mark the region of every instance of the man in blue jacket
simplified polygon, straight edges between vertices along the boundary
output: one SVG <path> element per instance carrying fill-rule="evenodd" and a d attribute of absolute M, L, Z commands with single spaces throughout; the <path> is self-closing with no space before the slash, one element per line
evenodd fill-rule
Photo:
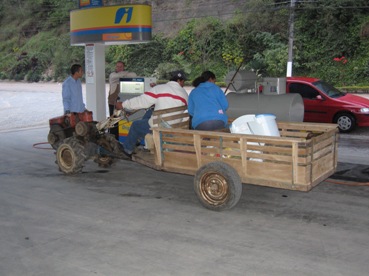
<path fill-rule="evenodd" d="M 62 90 L 62 96 L 63 100 L 64 114 L 77 113 L 84 112 L 86 109 L 85 105 L 83 101 L 82 89 L 82 85 L 80 79 L 83 75 L 83 71 L 82 66 L 78 64 L 74 64 L 71 68 L 71 75 L 63 81 Z"/>

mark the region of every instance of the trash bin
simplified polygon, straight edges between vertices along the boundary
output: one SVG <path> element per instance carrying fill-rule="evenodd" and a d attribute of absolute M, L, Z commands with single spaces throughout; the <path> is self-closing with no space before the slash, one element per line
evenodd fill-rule
<path fill-rule="evenodd" d="M 231 123 L 230 129 L 231 133 L 250 134 L 258 135 L 275 136 L 279 137 L 280 135 L 276 121 L 276 116 L 273 114 L 259 114 L 257 115 L 253 114 L 244 115 L 239 117 Z"/>

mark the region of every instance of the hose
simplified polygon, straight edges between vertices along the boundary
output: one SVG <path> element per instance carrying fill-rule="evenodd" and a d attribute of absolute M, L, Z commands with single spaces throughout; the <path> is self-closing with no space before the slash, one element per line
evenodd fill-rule
<path fill-rule="evenodd" d="M 33 148 L 37 149 L 50 150 L 54 150 L 52 147 L 48 148 L 42 147 L 39 146 L 44 145 L 46 144 L 50 146 L 51 145 L 47 142 L 39 142 L 41 143 L 37 143 L 33 144 Z"/>
<path fill-rule="evenodd" d="M 328 179 L 324 181 L 335 184 L 351 186 L 369 186 L 369 182 L 363 182 L 347 181 L 339 181 L 329 178 Z"/>

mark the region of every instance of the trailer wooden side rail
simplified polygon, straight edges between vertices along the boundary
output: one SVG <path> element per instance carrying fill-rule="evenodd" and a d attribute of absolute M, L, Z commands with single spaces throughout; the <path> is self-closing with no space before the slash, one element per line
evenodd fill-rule
<path fill-rule="evenodd" d="M 334 124 L 302 123 L 277 122 L 281 137 L 275 137 L 228 133 L 221 131 L 200 131 L 177 128 L 154 127 L 152 136 L 154 144 L 153 153 L 141 152 L 133 156 L 135 161 L 158 170 L 186 174 L 195 175 L 195 190 L 202 204 L 209 209 L 221 210 L 233 207 L 237 202 L 241 194 L 232 196 L 232 192 L 241 193 L 237 183 L 233 184 L 228 182 L 237 182 L 237 176 L 244 183 L 300 191 L 308 191 L 334 173 L 337 167 L 338 127 Z M 182 113 L 184 118 L 189 115 Z M 221 173 L 216 172 L 220 167 Z"/>

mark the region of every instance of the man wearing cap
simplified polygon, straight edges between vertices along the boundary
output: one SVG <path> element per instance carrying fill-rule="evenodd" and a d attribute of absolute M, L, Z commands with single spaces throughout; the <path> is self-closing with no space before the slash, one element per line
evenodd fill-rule
<path fill-rule="evenodd" d="M 186 79 L 185 75 L 183 71 L 175 71 L 171 73 L 171 77 L 169 82 L 165 84 L 155 86 L 148 91 L 141 95 L 124 101 L 125 102 L 117 102 L 116 107 L 118 109 L 135 110 L 149 108 L 154 105 L 154 110 L 159 110 L 181 106 L 187 105 L 188 94 L 184 88 L 184 83 Z M 137 120 L 132 123 L 126 140 L 123 145 L 124 153 L 131 156 L 136 146 L 137 142 L 144 139 L 145 135 L 151 132 L 149 128 L 153 126 L 151 115 L 151 112 L 147 112 L 141 120 Z"/>

